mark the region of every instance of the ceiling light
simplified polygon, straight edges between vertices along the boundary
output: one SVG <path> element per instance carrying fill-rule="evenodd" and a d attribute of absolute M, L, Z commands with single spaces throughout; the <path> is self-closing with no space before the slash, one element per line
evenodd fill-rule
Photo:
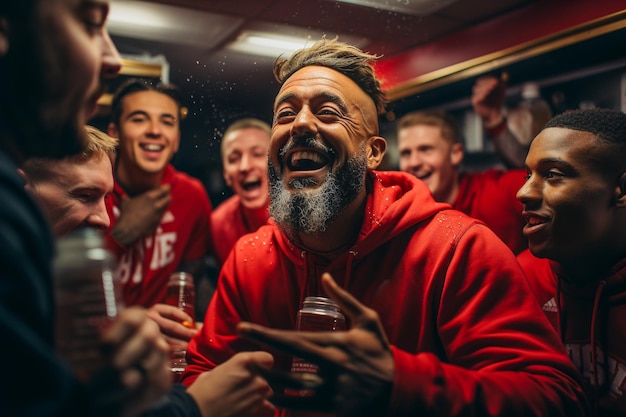
<path fill-rule="evenodd" d="M 258 32 L 243 32 L 234 43 L 229 46 L 229 49 L 239 52 L 250 54 L 276 58 L 280 56 L 288 57 L 294 52 L 311 44 L 312 42 L 310 38 L 303 38 L 266 34 Z"/>
<path fill-rule="evenodd" d="M 231 36 L 235 29 L 242 23 L 241 19 L 202 11 L 144 1 L 116 0 L 111 0 L 108 25 L 109 32 L 113 35 L 146 40 L 194 46 L 209 49 L 222 43 Z"/>
<path fill-rule="evenodd" d="M 421 16 L 429 15 L 458 0 L 336 0 L 338 1 L 351 4 L 378 9 L 391 11 L 399 13 Z"/>

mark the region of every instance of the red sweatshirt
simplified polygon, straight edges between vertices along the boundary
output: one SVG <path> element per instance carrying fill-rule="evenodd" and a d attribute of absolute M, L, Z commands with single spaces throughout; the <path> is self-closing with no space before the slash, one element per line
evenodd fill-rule
<path fill-rule="evenodd" d="M 355 245 L 331 261 L 293 245 L 272 223 L 240 239 L 222 267 L 217 290 L 206 315 L 203 329 L 193 338 L 188 347 L 189 364 L 182 383 L 191 384 L 199 374 L 228 359 L 236 351 L 262 348 L 237 336 L 236 324 L 245 320 L 280 329 L 295 329 L 296 314 L 305 296 L 320 294 L 320 275 L 326 271 L 359 300 L 377 311 L 392 347 L 395 363 L 395 376 L 388 414 L 395 417 L 425 415 L 450 416 L 583 416 L 586 405 L 575 371 L 558 338 L 538 306 L 511 251 L 486 226 L 443 203 L 436 203 L 425 185 L 413 176 L 400 172 L 371 172 L 368 178 L 367 212 Z M 291 358 L 273 351 L 276 368 L 289 369 Z"/>
<path fill-rule="evenodd" d="M 626 415 L 626 320 L 626 258 L 619 263 L 605 276 L 598 276 L 587 286 L 578 286 L 568 283 L 567 275 L 556 262 L 534 257 L 529 250 L 519 255 L 519 260 L 547 316 L 561 335 L 571 359 L 583 377 L 585 390 L 594 407 L 594 415 L 606 417 Z"/>
<path fill-rule="evenodd" d="M 517 192 L 525 182 L 526 170 L 518 169 L 506 171 L 492 169 L 484 172 L 474 173 L 461 173 L 459 180 L 458 196 L 452 207 L 462 212 L 485 223 L 499 237 L 503 240 L 512 251 L 516 254 L 528 247 L 527 239 L 523 235 L 522 230 L 524 223 L 522 215 L 522 205 L 516 197 Z"/>
<path fill-rule="evenodd" d="M 260 227 L 268 222 L 269 214 L 267 206 L 256 210 L 250 210 L 244 207 L 238 195 L 233 195 L 225 201 L 220 204 L 213 212 L 211 216 L 211 228 L 213 236 L 213 244 L 215 251 L 216 262 L 221 265 L 238 239 L 243 235 L 254 232 Z"/>
<path fill-rule="evenodd" d="M 171 273 L 177 271 L 182 261 L 200 259 L 212 250 L 210 219 L 212 207 L 205 189 L 200 181 L 174 169 L 172 165 L 167 165 L 162 184 L 171 184 L 171 203 L 162 218 L 160 224 L 153 233 L 136 241 L 133 246 L 127 249 L 123 247 L 108 232 L 106 236 L 108 246 L 117 256 L 118 262 L 117 271 L 121 279 L 125 303 L 129 305 L 140 305 L 148 307 L 165 301 L 167 281 Z M 128 195 L 116 181 L 112 195 L 106 202 L 112 229 L 120 215 L 121 198 Z"/>

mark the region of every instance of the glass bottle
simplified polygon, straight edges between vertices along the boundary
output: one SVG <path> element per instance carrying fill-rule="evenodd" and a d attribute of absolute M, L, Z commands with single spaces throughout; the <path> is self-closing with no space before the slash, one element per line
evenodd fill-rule
<path fill-rule="evenodd" d="M 55 336 L 57 352 L 81 380 L 86 381 L 104 366 L 105 359 L 102 353 L 100 341 L 101 332 L 118 316 L 123 306 L 119 282 L 114 273 L 115 262 L 113 256 L 105 247 L 103 237 L 97 230 L 89 228 L 80 228 L 58 241 L 57 252 L 53 265 L 55 304 Z"/>

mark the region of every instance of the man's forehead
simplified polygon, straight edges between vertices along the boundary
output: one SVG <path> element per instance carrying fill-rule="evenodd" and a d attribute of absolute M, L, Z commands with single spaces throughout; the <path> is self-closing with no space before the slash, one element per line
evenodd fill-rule
<path fill-rule="evenodd" d="M 278 105 L 285 97 L 293 95 L 295 91 L 301 88 L 306 88 L 307 93 L 314 97 L 323 95 L 336 96 L 343 100 L 347 106 L 355 105 L 360 108 L 366 108 L 372 111 L 376 116 L 376 108 L 373 100 L 357 83 L 347 76 L 333 69 L 327 67 L 311 65 L 302 68 L 292 74 L 283 84 L 277 96 L 275 105 Z"/>
<path fill-rule="evenodd" d="M 365 92 L 351 79 L 345 75 L 331 68 L 320 66 L 306 66 L 293 73 L 284 83 L 281 88 L 281 92 L 303 85 L 309 86 L 312 84 L 321 88 L 331 88 L 346 93 L 359 93 L 367 97 Z"/>

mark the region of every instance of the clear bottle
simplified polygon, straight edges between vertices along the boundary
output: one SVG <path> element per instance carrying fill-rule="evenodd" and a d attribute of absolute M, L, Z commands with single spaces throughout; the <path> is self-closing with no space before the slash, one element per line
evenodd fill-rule
<path fill-rule="evenodd" d="M 532 140 L 543 128 L 552 116 L 552 112 L 548 102 L 541 97 L 538 83 L 534 82 L 528 82 L 523 84 L 521 92 L 522 99 L 516 108 L 509 110 L 507 118 L 508 120 L 508 127 L 521 144 L 529 145 Z"/>
<path fill-rule="evenodd" d="M 191 322 L 184 321 L 182 324 L 186 327 L 193 329 L 195 328 L 195 322 L 194 318 L 195 314 L 195 289 L 193 277 L 190 273 L 178 271 L 171 274 L 168 281 L 166 299 L 165 303 L 176 307 L 188 314 L 191 318 Z"/>
<path fill-rule="evenodd" d="M 81 380 L 87 381 L 104 366 L 105 362 L 100 343 L 101 333 L 119 314 L 123 306 L 120 287 L 114 273 L 115 262 L 111 253 L 105 248 L 103 236 L 97 230 L 89 228 L 81 228 L 58 240 L 57 253 L 53 264 L 54 288 L 56 308 L 55 331 L 56 348 L 58 353 Z"/>
<path fill-rule="evenodd" d="M 168 281 L 166 298 L 165 303 L 178 308 L 186 313 L 191 317 L 191 321 L 183 321 L 181 324 L 188 328 L 195 329 L 196 325 L 194 318 L 195 314 L 195 287 L 193 277 L 190 273 L 178 271 L 171 274 Z M 178 381 L 188 364 L 186 360 L 186 349 L 178 348 L 172 348 L 170 352 L 170 368 L 174 376 L 174 380 Z"/>

